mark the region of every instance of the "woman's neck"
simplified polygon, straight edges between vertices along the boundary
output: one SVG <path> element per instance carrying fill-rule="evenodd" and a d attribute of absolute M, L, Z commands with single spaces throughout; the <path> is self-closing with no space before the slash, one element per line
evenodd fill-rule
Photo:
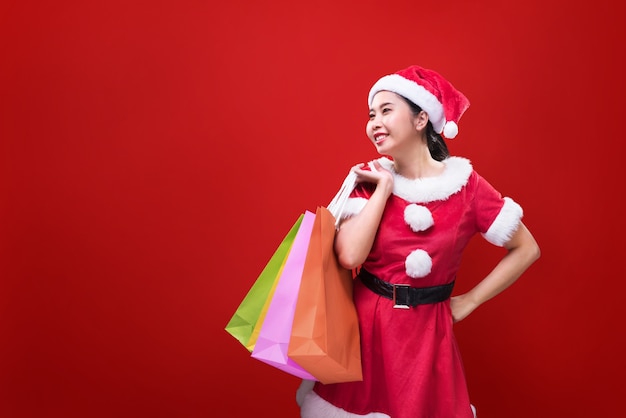
<path fill-rule="evenodd" d="M 403 177 L 411 179 L 416 179 L 428 177 L 435 177 L 443 173 L 445 168 L 445 164 L 432 158 L 429 152 L 414 155 L 409 158 L 394 158 L 394 167 L 396 172 Z"/>

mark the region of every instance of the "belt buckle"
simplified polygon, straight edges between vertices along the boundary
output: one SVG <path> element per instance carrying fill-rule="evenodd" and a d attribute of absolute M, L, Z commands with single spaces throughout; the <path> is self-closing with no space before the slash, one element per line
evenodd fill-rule
<path fill-rule="evenodd" d="M 410 285 L 404 284 L 393 284 L 393 301 L 394 305 L 393 308 L 402 309 L 410 309 L 409 300 L 409 293 Z M 397 300 L 401 298 L 401 301 Z"/>

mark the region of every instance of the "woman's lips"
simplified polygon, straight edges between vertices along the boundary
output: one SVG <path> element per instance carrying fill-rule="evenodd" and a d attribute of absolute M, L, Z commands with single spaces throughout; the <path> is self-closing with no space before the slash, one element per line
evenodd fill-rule
<path fill-rule="evenodd" d="M 376 144 L 378 144 L 384 141 L 388 136 L 388 134 L 384 133 L 379 133 L 373 136 Z"/>

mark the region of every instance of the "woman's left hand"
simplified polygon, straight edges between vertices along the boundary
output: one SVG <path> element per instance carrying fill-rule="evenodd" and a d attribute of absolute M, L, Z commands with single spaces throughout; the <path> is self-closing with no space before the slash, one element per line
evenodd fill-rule
<path fill-rule="evenodd" d="M 478 305 L 466 294 L 463 294 L 458 296 L 452 297 L 450 301 L 450 307 L 454 323 L 458 322 L 464 319 L 477 308 Z"/>
<path fill-rule="evenodd" d="M 451 298 L 450 307 L 454 323 L 463 320 L 479 306 L 492 298 L 510 286 L 540 255 L 540 250 L 534 238 L 522 222 L 519 227 L 508 242 L 503 245 L 508 252 L 488 275 L 467 293 Z"/>

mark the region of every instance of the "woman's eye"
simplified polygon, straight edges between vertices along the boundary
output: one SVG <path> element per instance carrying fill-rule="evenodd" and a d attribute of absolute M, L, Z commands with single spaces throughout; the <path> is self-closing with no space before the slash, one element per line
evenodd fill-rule
<path fill-rule="evenodd" d="M 392 109 L 388 108 L 383 108 L 382 111 L 383 114 L 386 113 Z"/>

